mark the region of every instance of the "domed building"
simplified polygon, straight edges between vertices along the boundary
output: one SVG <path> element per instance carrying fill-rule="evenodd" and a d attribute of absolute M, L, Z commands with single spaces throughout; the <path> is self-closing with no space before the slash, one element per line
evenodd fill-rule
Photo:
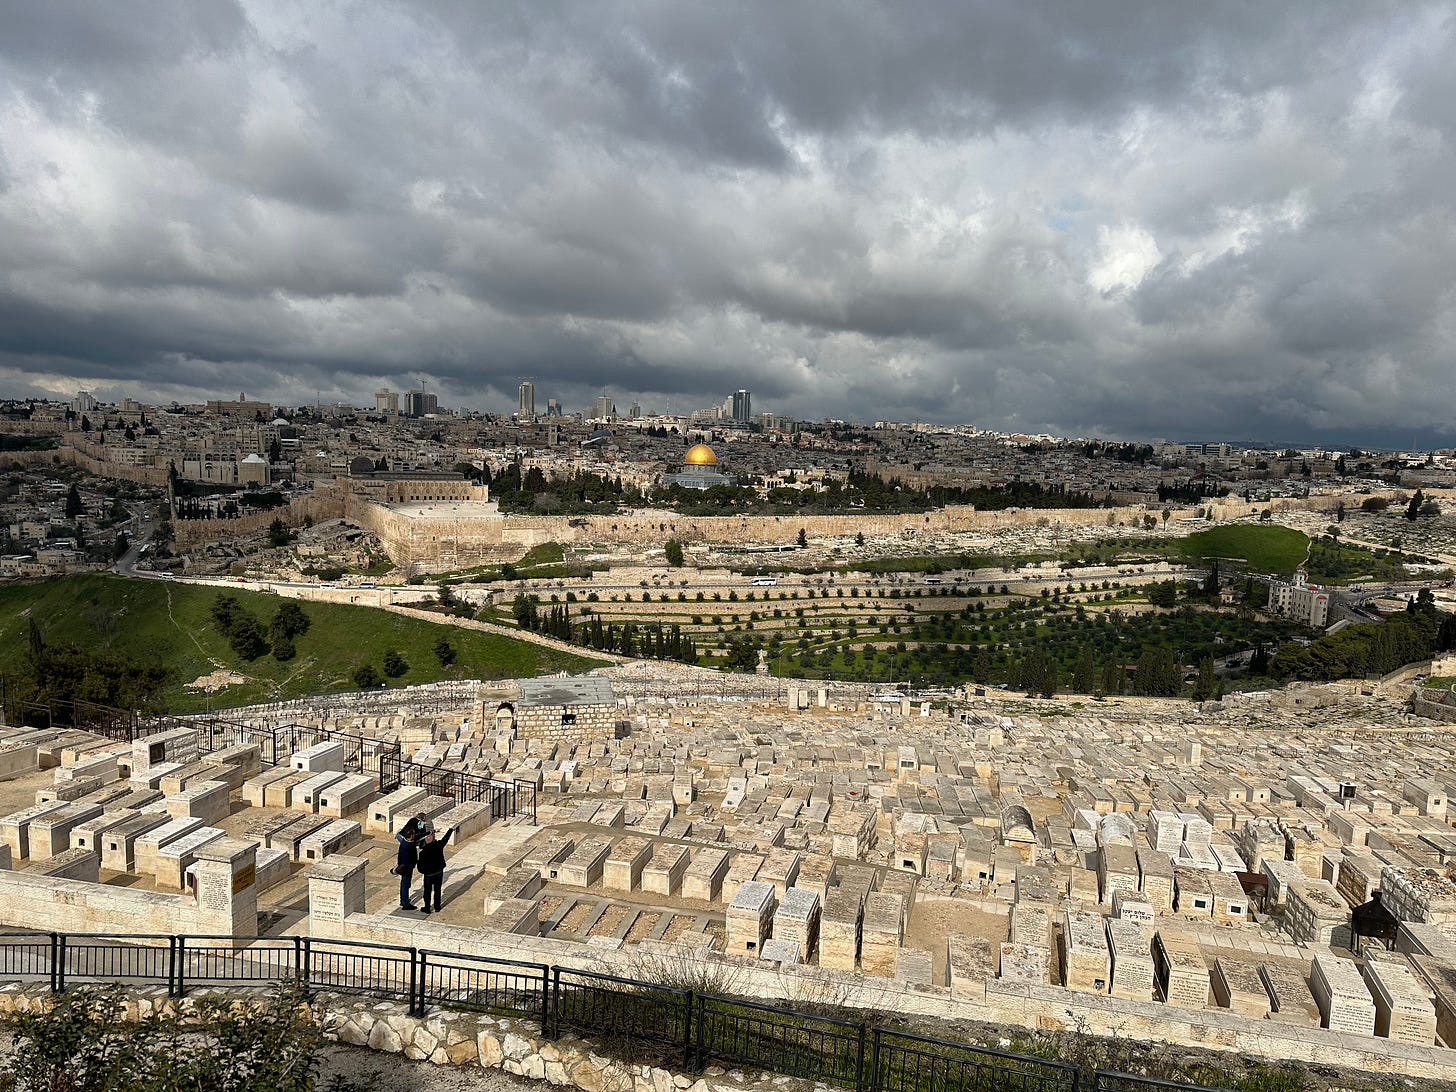
<path fill-rule="evenodd" d="M 663 475 L 663 486 L 678 485 L 687 488 L 705 490 L 718 485 L 732 486 L 736 484 L 735 479 L 718 471 L 718 456 L 709 445 L 699 443 L 689 448 L 684 455 L 682 469 L 678 472 Z"/>

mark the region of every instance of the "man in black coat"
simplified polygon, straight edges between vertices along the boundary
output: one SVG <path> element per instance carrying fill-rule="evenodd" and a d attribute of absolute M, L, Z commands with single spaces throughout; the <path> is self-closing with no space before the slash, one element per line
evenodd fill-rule
<path fill-rule="evenodd" d="M 423 877 L 423 897 L 421 909 L 426 914 L 431 913 L 432 893 L 434 911 L 440 911 L 442 902 L 442 884 L 445 867 L 444 848 L 453 833 L 453 828 L 448 829 L 442 836 L 437 836 L 432 825 L 425 829 L 424 838 L 418 849 L 418 867 Z"/>

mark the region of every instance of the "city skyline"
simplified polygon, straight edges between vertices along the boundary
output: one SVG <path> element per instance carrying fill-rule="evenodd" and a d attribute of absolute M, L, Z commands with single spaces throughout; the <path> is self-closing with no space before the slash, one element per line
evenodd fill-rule
<path fill-rule="evenodd" d="M 591 407 L 605 384 L 617 405 L 686 410 L 752 389 L 757 407 L 806 419 L 919 420 L 1069 436 L 1197 436 L 1398 448 L 1450 446 L 1456 417 L 1456 197 L 1456 103 L 1447 64 L 1456 28 L 1452 3 L 1175 9 L 1039 3 L 1004 11 L 959 5 L 806 7 L 619 4 L 560 10 L 384 5 L 309 11 L 222 3 L 157 4 L 149 11 L 33 4 L 8 12 L 0 66 L 0 386 L 11 395 L 196 402 L 239 387 L 280 405 L 343 400 L 368 407 L 379 389 L 428 389 L 440 404 L 507 413 L 520 407 L 521 376 L 565 408 Z"/>

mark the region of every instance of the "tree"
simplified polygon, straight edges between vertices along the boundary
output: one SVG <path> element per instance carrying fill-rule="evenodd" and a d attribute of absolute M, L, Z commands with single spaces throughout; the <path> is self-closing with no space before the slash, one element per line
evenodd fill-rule
<path fill-rule="evenodd" d="M 1270 660 L 1270 656 L 1264 644 L 1261 642 L 1256 645 L 1250 661 L 1250 675 L 1261 676 L 1268 674 Z"/>
<path fill-rule="evenodd" d="M 1414 521 L 1418 516 L 1424 500 L 1423 490 L 1417 489 L 1409 501 L 1405 515 L 1406 520 Z"/>
<path fill-rule="evenodd" d="M 1170 608 L 1175 605 L 1177 594 L 1177 580 L 1172 580 L 1153 582 L 1147 586 L 1147 597 L 1150 605 Z"/>
<path fill-rule="evenodd" d="M 245 608 L 236 596 L 229 592 L 218 595 L 210 607 L 211 616 L 219 631 L 228 641 L 235 654 L 247 661 L 255 660 L 269 649 L 262 623 Z"/>
<path fill-rule="evenodd" d="M 684 552 L 681 544 L 676 538 L 669 538 L 665 544 L 664 552 L 667 563 L 670 567 L 682 567 L 684 563 Z"/>
<path fill-rule="evenodd" d="M 306 632 L 310 625 L 310 618 L 296 602 L 289 601 L 281 604 L 275 614 L 271 623 L 269 632 L 274 658 L 280 662 L 292 659 L 296 654 L 294 638 Z"/>
<path fill-rule="evenodd" d="M 807 547 L 807 537 L 806 530 L 801 527 L 798 531 L 796 539 L 797 546 L 801 549 Z"/>
<path fill-rule="evenodd" d="M 452 586 L 443 582 L 438 585 L 437 594 L 437 600 L 440 605 L 448 607 L 455 605 L 457 598 Z"/>
<path fill-rule="evenodd" d="M 365 663 L 358 666 L 353 673 L 352 678 L 356 686 L 360 689 L 369 689 L 380 685 L 384 681 L 372 664 Z"/>
<path fill-rule="evenodd" d="M 409 664 L 398 650 L 391 648 L 384 652 L 382 664 L 385 675 L 391 678 L 397 678 L 405 674 L 409 669 Z"/>
<path fill-rule="evenodd" d="M 292 534 L 287 526 L 280 517 L 276 517 L 269 525 L 267 537 L 268 546 L 275 548 L 287 546 L 292 540 Z"/>
<path fill-rule="evenodd" d="M 285 662 L 292 659 L 296 654 L 296 647 L 292 639 L 285 633 L 280 633 L 276 626 L 270 631 L 272 653 L 275 660 Z"/>
<path fill-rule="evenodd" d="M 67 519 L 74 519 L 84 513 L 84 506 L 77 487 L 73 482 L 67 492 L 64 507 L 64 514 Z"/>
<path fill-rule="evenodd" d="M 1155 647 L 1145 651 L 1139 659 L 1136 670 L 1135 684 L 1138 693 L 1150 696 L 1175 696 L 1181 687 L 1180 671 L 1172 652 L 1164 647 Z"/>
<path fill-rule="evenodd" d="M 113 559 L 120 559 L 126 554 L 129 549 L 129 541 L 125 532 L 118 532 L 113 545 Z"/>
<path fill-rule="evenodd" d="M 454 664 L 457 656 L 456 650 L 446 637 L 442 637 L 433 645 L 433 652 L 441 667 L 449 667 Z"/>
<path fill-rule="evenodd" d="M 284 633 L 290 638 L 300 636 L 307 632 L 311 624 L 311 619 L 299 603 L 295 601 L 286 601 L 280 604 L 274 616 L 271 627 Z"/>
<path fill-rule="evenodd" d="M 1084 644 L 1074 667 L 1072 676 L 1071 689 L 1078 693 L 1089 694 L 1093 693 L 1096 682 L 1096 667 L 1092 649 L 1090 645 Z"/>
<path fill-rule="evenodd" d="M 1390 502 L 1388 498 L 1381 496 L 1371 496 L 1366 498 L 1361 502 L 1360 507 L 1363 512 L 1377 514 L 1382 512 L 1389 507 Z"/>
<path fill-rule="evenodd" d="M 1163 508 L 1161 511 L 1161 519 L 1163 525 L 1165 528 L 1171 517 L 1171 511 L 1167 508 Z"/>
<path fill-rule="evenodd" d="M 733 639 L 729 644 L 728 653 L 725 666 L 730 669 L 744 671 L 755 671 L 758 664 L 758 649 L 756 643 L 746 637 Z"/>
<path fill-rule="evenodd" d="M 1198 676 L 1195 682 L 1191 697 L 1194 702 L 1202 702 L 1214 700 L 1220 695 L 1221 687 L 1216 675 L 1213 657 L 1209 655 L 1204 657 L 1200 662 Z"/>
<path fill-rule="evenodd" d="M 513 603 L 513 614 L 519 627 L 528 630 L 535 630 L 538 626 L 537 601 L 535 597 L 520 593 L 515 596 Z"/>
<path fill-rule="evenodd" d="M 862 547 L 865 543 L 865 538 L 863 532 L 858 532 L 855 537 L 855 544 Z"/>

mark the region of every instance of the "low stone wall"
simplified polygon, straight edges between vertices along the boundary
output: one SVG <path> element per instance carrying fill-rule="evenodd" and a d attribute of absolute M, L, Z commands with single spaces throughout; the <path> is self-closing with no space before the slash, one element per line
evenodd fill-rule
<path fill-rule="evenodd" d="M 1447 1048 L 1419 1046 L 1384 1038 L 1278 1024 L 1212 1008 L 1192 1009 L 1154 1001 L 1139 1001 L 1078 992 L 1055 986 L 1034 986 L 998 980 L 956 987 L 914 986 L 891 979 L 808 967 L 775 969 L 760 963 L 733 960 L 705 950 L 686 951 L 678 945 L 645 943 L 615 952 L 568 942 L 428 922 L 401 923 L 395 915 L 349 914 L 344 933 L 348 940 L 426 947 L 499 959 L 550 963 L 631 977 L 643 977 L 642 961 L 700 967 L 709 978 L 715 965 L 727 967 L 735 995 L 768 1001 L 807 996 L 834 996 L 845 1009 L 898 1014 L 941 1024 L 952 1039 L 955 1021 L 972 1021 L 1005 1029 L 1074 1033 L 1079 1029 L 1095 1035 L 1197 1046 L 1271 1061 L 1294 1061 L 1344 1067 L 1354 1071 L 1427 1079 L 1448 1079 L 1455 1055 Z"/>

